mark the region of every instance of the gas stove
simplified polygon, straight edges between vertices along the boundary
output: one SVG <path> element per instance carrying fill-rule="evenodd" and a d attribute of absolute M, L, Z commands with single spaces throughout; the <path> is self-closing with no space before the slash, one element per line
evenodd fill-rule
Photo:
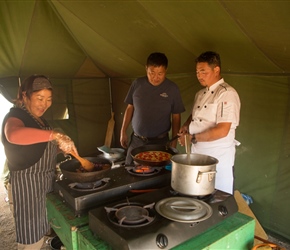
<path fill-rule="evenodd" d="M 118 200 L 136 195 L 136 193 L 129 191 L 144 189 L 152 189 L 166 186 L 170 184 L 171 172 L 161 167 L 157 173 L 153 175 L 133 175 L 129 173 L 125 166 L 120 166 L 120 167 L 112 169 L 108 172 L 104 178 L 93 183 L 73 183 L 67 179 L 57 181 L 54 185 L 54 190 L 69 207 L 74 210 L 76 217 L 88 212 L 91 209 L 106 203 L 112 202 L 118 199 Z"/>
<path fill-rule="evenodd" d="M 185 197 L 172 190 L 171 186 L 167 186 L 151 192 L 113 202 L 104 206 L 100 206 L 89 211 L 89 227 L 94 233 L 107 242 L 115 249 L 132 249 L 136 250 L 145 249 L 170 249 L 206 231 L 212 226 L 238 212 L 238 207 L 233 195 L 217 190 L 205 199 L 201 199 L 201 197 Z"/>

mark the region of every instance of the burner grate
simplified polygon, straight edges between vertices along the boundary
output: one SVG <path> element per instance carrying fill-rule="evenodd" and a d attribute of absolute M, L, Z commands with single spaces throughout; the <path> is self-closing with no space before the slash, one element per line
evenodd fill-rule
<path fill-rule="evenodd" d="M 155 212 L 153 208 L 154 208 L 155 203 L 153 203 L 146 205 L 139 203 L 135 203 L 137 202 L 131 203 L 130 201 L 130 204 L 126 203 L 122 203 L 118 204 L 113 207 L 105 207 L 109 221 L 115 225 L 122 227 L 131 228 L 133 228 L 145 226 L 149 224 L 154 220 L 156 216 Z"/>
<path fill-rule="evenodd" d="M 100 190 L 106 187 L 110 179 L 111 178 L 103 178 L 103 179 L 95 181 L 96 182 L 91 182 L 81 183 L 77 182 L 68 184 L 68 187 L 74 190 L 84 192 Z"/>

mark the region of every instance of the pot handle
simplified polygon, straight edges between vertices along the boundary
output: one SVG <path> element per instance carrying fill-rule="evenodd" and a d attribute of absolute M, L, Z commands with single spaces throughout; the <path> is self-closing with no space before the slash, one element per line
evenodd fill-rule
<path fill-rule="evenodd" d="M 202 176 L 202 175 L 207 174 L 208 176 L 208 181 L 211 182 L 213 180 L 214 176 L 217 172 L 218 171 L 213 170 L 215 171 L 211 171 L 203 172 L 199 171 L 197 177 L 196 182 L 199 183 L 201 182 Z"/>

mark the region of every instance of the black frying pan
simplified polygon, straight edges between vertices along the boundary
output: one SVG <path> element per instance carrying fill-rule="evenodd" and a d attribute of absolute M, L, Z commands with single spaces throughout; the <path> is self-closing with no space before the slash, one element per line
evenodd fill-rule
<path fill-rule="evenodd" d="M 170 163 L 170 159 L 166 161 L 162 161 L 156 162 L 142 160 L 135 157 L 137 154 L 145 152 L 154 151 L 160 151 L 168 153 L 172 155 L 174 155 L 178 153 L 178 150 L 169 146 L 168 147 L 169 143 L 177 139 L 180 136 L 176 136 L 170 140 L 165 144 L 167 145 L 157 145 L 159 144 L 146 145 L 139 147 L 135 148 L 131 151 L 131 155 L 134 161 L 142 165 L 153 166 L 165 166 Z"/>
<path fill-rule="evenodd" d="M 86 172 L 77 172 L 77 169 L 79 169 L 81 165 L 79 161 L 76 159 L 68 160 L 59 164 L 61 165 L 59 166 L 64 177 L 68 179 L 73 182 L 77 182 L 81 183 L 88 182 L 93 182 L 102 179 L 108 171 L 110 171 L 112 164 L 109 160 L 96 157 L 83 157 L 86 159 L 94 163 L 98 164 L 103 165 L 98 171 Z"/>

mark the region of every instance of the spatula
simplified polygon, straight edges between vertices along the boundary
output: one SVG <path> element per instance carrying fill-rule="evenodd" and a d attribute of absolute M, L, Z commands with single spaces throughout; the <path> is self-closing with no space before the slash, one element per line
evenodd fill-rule
<path fill-rule="evenodd" d="M 70 154 L 76 158 L 81 164 L 84 169 L 90 172 L 94 170 L 94 164 L 86 159 L 81 157 L 75 153 L 71 151 Z"/>

